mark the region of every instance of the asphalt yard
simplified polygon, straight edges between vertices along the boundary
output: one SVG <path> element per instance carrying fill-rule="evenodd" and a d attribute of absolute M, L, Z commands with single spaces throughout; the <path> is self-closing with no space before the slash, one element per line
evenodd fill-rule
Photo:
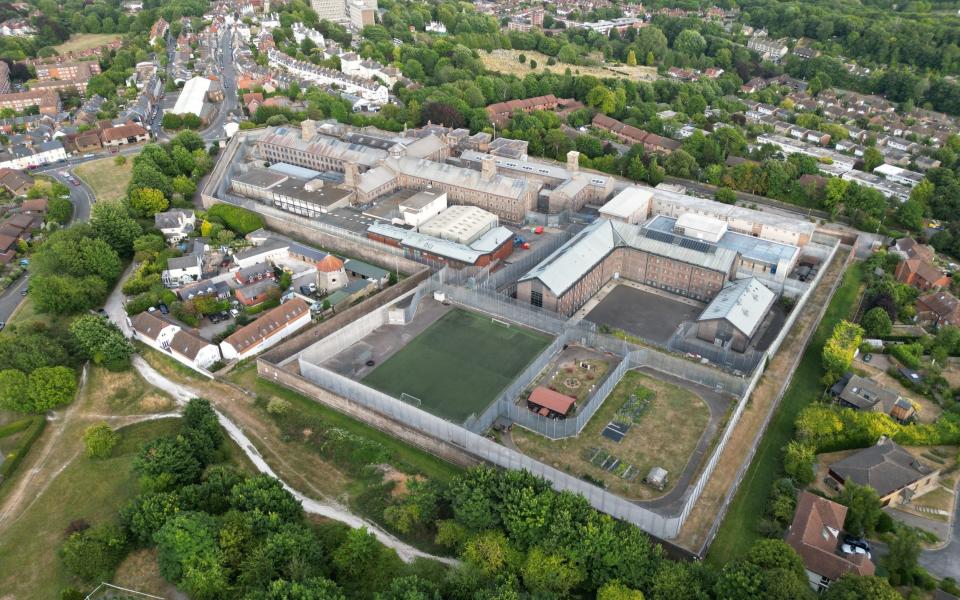
<path fill-rule="evenodd" d="M 666 344 L 681 323 L 695 320 L 703 310 L 703 306 L 696 303 L 674 299 L 665 294 L 656 293 L 628 285 L 620 284 L 614 287 L 586 314 L 585 319 L 599 325 L 605 325 L 659 344 Z"/>

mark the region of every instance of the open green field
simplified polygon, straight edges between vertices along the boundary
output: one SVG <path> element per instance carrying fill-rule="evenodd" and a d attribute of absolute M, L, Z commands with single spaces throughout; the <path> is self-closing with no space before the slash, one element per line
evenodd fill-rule
<path fill-rule="evenodd" d="M 512 436 L 515 444 L 525 454 L 574 475 L 588 475 L 591 479 L 602 481 L 611 491 L 633 499 L 651 499 L 669 492 L 687 464 L 709 420 L 710 413 L 706 403 L 693 392 L 659 380 L 647 374 L 632 370 L 627 372 L 578 437 L 554 441 L 520 427 L 513 427 Z M 616 443 L 601 433 L 610 421 L 630 422 L 618 413 L 632 395 L 650 398 L 649 406 L 635 418 L 623 439 Z M 632 465 L 631 473 L 639 474 L 629 480 L 588 461 L 584 455 L 595 448 L 619 459 L 622 465 Z M 671 475 L 667 486 L 662 492 L 642 483 L 643 478 L 655 465 L 667 469 Z"/>
<path fill-rule="evenodd" d="M 64 54 L 70 52 L 76 52 L 90 49 L 105 45 L 109 43 L 120 36 L 116 34 L 72 34 L 68 40 L 54 47 L 54 50 L 59 54 Z"/>
<path fill-rule="evenodd" d="M 364 378 L 363 383 L 398 398 L 404 393 L 421 399 L 423 409 L 443 418 L 460 423 L 472 414 L 482 412 L 496 397 L 550 342 L 550 338 L 513 325 L 508 327 L 495 323 L 488 317 L 457 309 L 449 312 Z"/>
<path fill-rule="evenodd" d="M 97 202 L 123 200 L 126 196 L 127 187 L 132 176 L 132 157 L 127 155 L 127 161 L 122 165 L 116 165 L 112 156 L 110 157 L 92 161 L 83 164 L 73 169 L 77 176 L 90 186 L 94 193 Z"/>
<path fill-rule="evenodd" d="M 822 348 L 838 322 L 851 316 L 857 305 L 863 273 L 863 263 L 855 263 L 846 272 L 818 327 L 806 348 L 789 385 L 757 449 L 756 453 L 708 553 L 707 559 L 715 565 L 720 565 L 744 556 L 754 542 L 760 537 L 756 527 L 759 519 L 764 515 L 772 484 L 782 473 L 783 449 L 794 435 L 794 424 L 797 414 L 822 392 L 821 378 L 823 374 L 821 359 Z"/>

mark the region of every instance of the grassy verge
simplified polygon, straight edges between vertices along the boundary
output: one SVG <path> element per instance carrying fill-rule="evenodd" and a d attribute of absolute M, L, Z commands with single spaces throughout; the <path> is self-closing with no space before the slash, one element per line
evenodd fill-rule
<path fill-rule="evenodd" d="M 10 424 L 4 437 L 9 436 L 8 441 L 12 442 L 9 448 L 4 447 L 5 457 L 4 463 L 0 468 L 0 484 L 10 478 L 22 461 L 33 444 L 41 434 L 46 423 L 46 419 L 42 416 L 33 416 L 19 422 Z"/>
<path fill-rule="evenodd" d="M 863 271 L 863 263 L 856 263 L 847 270 L 818 327 L 806 348 L 789 385 L 757 449 L 756 453 L 707 555 L 707 561 L 717 565 L 742 557 L 759 537 L 755 526 L 764 513 L 772 484 L 782 473 L 782 451 L 794 434 L 794 422 L 798 413 L 823 391 L 820 381 L 823 374 L 821 363 L 822 347 L 838 322 L 848 317 L 855 308 L 859 296 Z"/>
<path fill-rule="evenodd" d="M 88 33 L 84 34 L 72 34 L 68 40 L 52 48 L 59 54 L 81 51 L 98 47 L 107 44 L 120 36 L 116 34 L 93 34 Z"/>
<path fill-rule="evenodd" d="M 125 199 L 127 186 L 132 176 L 133 157 L 129 156 L 123 165 L 117 165 L 114 161 L 115 157 L 110 157 L 91 161 L 76 167 L 74 171 L 93 191 L 97 201 L 118 201 Z"/>
<path fill-rule="evenodd" d="M 63 568 L 57 554 L 65 530 L 72 521 L 82 519 L 92 524 L 116 519 L 118 509 L 137 493 L 138 485 L 131 464 L 145 442 L 179 431 L 179 418 L 165 418 L 137 423 L 119 429 L 121 440 L 109 459 L 92 460 L 79 453 L 49 485 L 39 493 L 27 510 L 18 517 L 0 537 L 0 587 L 14 599 L 55 598 L 63 587 L 75 583 Z M 251 465 L 242 459 L 243 451 L 227 439 L 221 452 L 221 462 L 235 464 L 247 472 L 254 472 Z M 152 577 L 148 590 L 142 583 L 134 586 L 143 591 L 163 595 L 170 591 L 156 586 L 165 585 L 159 577 Z M 122 564 L 120 571 L 141 571 L 140 567 L 125 569 Z M 128 583 L 136 583 L 128 577 L 122 577 Z"/>

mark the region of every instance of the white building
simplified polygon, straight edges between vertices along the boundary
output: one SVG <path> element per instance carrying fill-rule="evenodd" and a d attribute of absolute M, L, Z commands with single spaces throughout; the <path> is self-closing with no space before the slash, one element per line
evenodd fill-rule
<path fill-rule="evenodd" d="M 206 373 L 206 369 L 214 363 L 220 360 L 220 352 L 218 347 L 205 339 L 183 329 L 178 325 L 165 319 L 155 311 L 145 311 L 127 319 L 128 324 L 133 332 L 133 337 L 154 348 L 170 355 L 182 363 L 196 370 Z"/>
<path fill-rule="evenodd" d="M 279 15 L 276 12 L 264 14 L 261 18 L 260 23 L 261 29 L 268 31 L 277 28 L 281 26 Z"/>
<path fill-rule="evenodd" d="M 194 230 L 196 218 L 193 210 L 175 209 L 155 214 L 155 225 L 163 234 L 168 242 L 176 243 L 187 237 L 188 234 Z"/>
<path fill-rule="evenodd" d="M 62 144 L 58 139 L 37 144 L 32 147 L 22 146 L 16 146 L 5 152 L 0 152 L 0 168 L 7 168 L 17 170 L 21 170 L 53 163 L 66 159 L 67 155 Z"/>
<path fill-rule="evenodd" d="M 912 187 L 920 183 L 924 177 L 922 174 L 889 164 L 882 164 L 874 169 L 873 172 L 882 176 L 888 180 L 905 186 Z"/>
<path fill-rule="evenodd" d="M 280 68 L 301 79 L 321 85 L 333 86 L 346 92 L 380 104 L 386 104 L 389 100 L 389 91 L 387 87 L 374 81 L 367 80 L 305 62 L 297 60 L 275 49 L 269 49 L 268 58 L 271 67 Z"/>
<path fill-rule="evenodd" d="M 497 215 L 476 206 L 454 205 L 445 210 L 419 227 L 419 232 L 425 235 L 465 245 L 470 245 L 488 232 L 499 226 L 499 221 Z"/>
<path fill-rule="evenodd" d="M 446 34 L 447 30 L 445 26 L 442 22 L 432 21 L 426 26 L 425 30 L 430 33 L 442 34 Z"/>
<path fill-rule="evenodd" d="M 261 245 L 250 248 L 234 254 L 234 261 L 239 268 L 243 269 L 260 263 L 273 262 L 277 259 L 285 257 L 289 254 L 290 244 L 280 240 L 271 238 Z"/>
<path fill-rule="evenodd" d="M 173 114 L 181 115 L 190 113 L 200 117 L 207 94 L 212 83 L 210 79 L 197 76 L 190 79 L 185 83 L 175 104 L 174 108 L 168 111 Z"/>
<path fill-rule="evenodd" d="M 356 53 L 345 53 L 340 56 L 341 68 L 342 72 L 348 75 L 368 80 L 379 79 L 389 86 L 393 86 L 401 75 L 398 69 L 391 67 L 385 67 L 378 62 L 373 60 L 367 60 L 361 59 Z"/>
<path fill-rule="evenodd" d="M 200 255 L 191 254 L 186 256 L 172 258 L 168 259 L 167 268 L 161 273 L 161 279 L 164 285 L 172 288 L 177 287 L 197 281 L 201 278 L 202 272 L 202 263 Z"/>
<path fill-rule="evenodd" d="M 230 335 L 219 345 L 224 358 L 228 360 L 241 360 L 254 355 L 274 345 L 311 322 L 310 308 L 304 300 L 297 298 L 267 311 L 259 318 Z"/>
<path fill-rule="evenodd" d="M 439 214 L 447 207 L 447 193 L 430 190 L 423 190 L 400 202 L 398 207 L 404 223 L 415 228 L 420 226 Z"/>
<path fill-rule="evenodd" d="M 719 219 L 709 216 L 692 213 L 684 213 L 678 217 L 673 231 L 684 236 L 701 240 L 714 244 L 718 243 L 727 231 L 727 223 Z"/>
<path fill-rule="evenodd" d="M 650 204 L 654 191 L 650 188 L 644 188 L 632 186 L 623 190 L 601 207 L 599 211 L 601 216 L 610 220 L 634 224 L 640 223 L 646 219 L 649 212 Z"/>
<path fill-rule="evenodd" d="M 297 22 L 292 24 L 291 28 L 294 39 L 298 45 L 302 43 L 304 39 L 309 39 L 320 48 L 324 48 L 326 44 L 324 36 L 319 31 L 300 22 Z"/>

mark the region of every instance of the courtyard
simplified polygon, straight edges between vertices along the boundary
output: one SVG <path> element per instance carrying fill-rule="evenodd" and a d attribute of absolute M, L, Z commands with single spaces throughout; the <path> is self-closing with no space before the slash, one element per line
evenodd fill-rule
<path fill-rule="evenodd" d="M 629 335 L 639 337 L 657 344 L 665 345 L 677 330 L 681 323 L 694 321 L 704 309 L 704 304 L 624 284 L 614 284 L 612 288 L 589 310 L 584 318 L 600 326 L 606 326 L 614 330 L 620 330 Z"/>

